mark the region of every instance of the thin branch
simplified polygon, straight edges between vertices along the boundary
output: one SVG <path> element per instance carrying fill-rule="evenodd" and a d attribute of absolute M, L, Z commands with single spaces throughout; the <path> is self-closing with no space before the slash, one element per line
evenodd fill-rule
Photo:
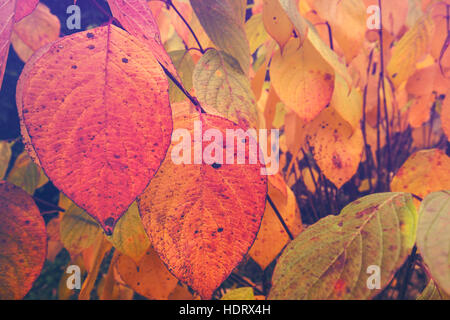
<path fill-rule="evenodd" d="M 33 198 L 35 201 L 40 203 L 46 206 L 51 208 L 56 211 L 66 212 L 64 211 L 66 210 L 54 204 L 41 199 L 36 197 L 37 196 L 33 196 Z"/>
<path fill-rule="evenodd" d="M 333 40 L 332 35 L 332 31 L 330 26 L 328 22 L 329 21 L 325 22 L 325 24 L 327 27 L 328 31 L 329 41 L 330 49 L 333 50 L 334 50 Z"/>
<path fill-rule="evenodd" d="M 181 19 L 183 22 L 187 27 L 193 36 L 199 47 L 199 49 L 202 54 L 205 53 L 205 52 L 200 42 L 195 33 L 189 24 L 183 16 L 178 10 L 173 3 L 172 0 L 166 0 L 165 2 L 172 7 L 172 8 L 177 14 Z"/>
<path fill-rule="evenodd" d="M 176 78 L 176 77 L 171 74 L 163 64 L 159 63 L 162 68 L 166 74 L 182 92 L 192 103 L 200 112 L 205 113 L 206 113 L 202 107 L 201 106 L 197 98 L 191 95 L 184 87 Z"/>
<path fill-rule="evenodd" d="M 273 209 L 282 225 L 290 239 L 293 240 L 294 240 L 294 238 L 292 234 L 286 224 L 280 213 L 273 202 L 269 195 L 267 195 L 267 199 L 272 208 Z"/>
<path fill-rule="evenodd" d="M 390 133 L 390 128 L 389 117 L 386 98 L 386 91 L 384 77 L 384 51 L 383 36 L 382 11 L 381 0 L 378 0 L 380 11 L 380 27 L 379 31 L 380 51 L 380 75 L 383 94 L 383 102 L 385 115 L 386 137 L 387 159 L 387 189 L 390 185 L 390 174 L 392 170 L 391 159 Z"/>

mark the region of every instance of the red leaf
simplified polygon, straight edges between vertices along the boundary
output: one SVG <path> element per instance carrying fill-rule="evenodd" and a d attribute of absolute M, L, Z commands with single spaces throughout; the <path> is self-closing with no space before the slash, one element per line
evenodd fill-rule
<path fill-rule="evenodd" d="M 21 76 L 20 87 L 22 94 L 17 104 L 22 106 L 23 120 L 43 169 L 54 185 L 98 221 L 107 234 L 111 234 L 117 221 L 139 194 L 141 194 L 159 167 L 169 146 L 172 127 L 171 112 L 168 96 L 168 83 L 163 71 L 149 49 L 137 39 L 112 24 L 69 36 L 54 42 L 42 56 L 34 61 Z"/>
<path fill-rule="evenodd" d="M 139 208 L 144 227 L 150 238 L 155 249 L 173 274 L 195 290 L 205 299 L 211 298 L 213 291 L 224 281 L 243 258 L 254 241 L 259 228 L 264 210 L 267 191 L 267 177 L 261 174 L 261 163 L 249 164 L 249 144 L 247 141 L 244 164 L 183 164 L 175 164 L 170 157 L 180 144 L 172 144 L 169 149 L 168 156 L 147 189 L 138 199 Z M 174 127 L 188 130 L 192 139 L 183 141 L 190 144 L 190 154 L 198 155 L 195 140 L 194 121 L 202 122 L 202 134 L 207 130 L 212 129 L 223 134 L 223 145 L 229 145 L 226 136 L 226 129 L 237 130 L 239 126 L 224 118 L 206 114 L 195 114 L 174 119 Z M 203 141 L 204 153 L 211 144 Z M 214 140 L 213 144 L 222 145 L 219 141 Z M 244 138 L 240 136 L 238 141 Z"/>
<path fill-rule="evenodd" d="M 176 77 L 178 77 L 177 72 L 161 41 L 161 38 L 159 30 L 150 8 L 146 0 L 107 0 L 113 15 L 128 32 L 147 44 L 157 59 L 170 73 Z"/>
<path fill-rule="evenodd" d="M 5 181 L 0 181 L 0 214 L 1 218 L 0 229 L 0 299 L 22 299 L 31 288 L 34 281 L 39 275 L 46 257 L 47 243 L 47 237 L 44 221 L 36 205 L 31 196 L 21 189 Z"/>

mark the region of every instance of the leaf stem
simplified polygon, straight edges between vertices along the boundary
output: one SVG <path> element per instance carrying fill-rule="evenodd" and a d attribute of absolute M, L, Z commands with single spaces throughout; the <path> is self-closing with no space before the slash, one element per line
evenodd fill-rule
<path fill-rule="evenodd" d="M 33 198 L 35 201 L 40 203 L 48 207 L 51 207 L 54 211 L 58 211 L 65 212 L 65 209 L 62 208 L 54 204 L 41 199 L 36 197 L 37 196 L 33 196 Z"/>
<path fill-rule="evenodd" d="M 268 194 L 267 196 L 267 200 L 276 214 L 278 218 L 281 223 L 287 234 L 291 240 L 294 240 L 294 238 L 292 234 L 286 224 L 280 213 L 272 200 Z"/>
<path fill-rule="evenodd" d="M 199 49 L 202 54 L 206 52 L 205 51 L 202 46 L 200 42 L 195 33 L 189 24 L 183 16 L 178 10 L 173 3 L 172 0 L 165 0 L 165 1 L 176 13 L 187 27 L 193 36 L 199 47 Z"/>

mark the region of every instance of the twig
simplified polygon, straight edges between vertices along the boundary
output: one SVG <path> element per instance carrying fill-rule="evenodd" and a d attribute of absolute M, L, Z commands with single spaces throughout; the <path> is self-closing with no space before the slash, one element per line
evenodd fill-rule
<path fill-rule="evenodd" d="M 387 187 L 389 190 L 390 182 L 390 174 L 392 170 L 391 159 L 390 133 L 390 127 L 388 110 L 387 108 L 386 93 L 384 77 L 384 52 L 383 35 L 382 12 L 381 0 L 378 0 L 380 11 L 380 27 L 379 31 L 380 51 L 380 75 L 383 94 L 383 102 L 385 115 L 386 137 L 387 159 Z M 380 94 L 378 91 L 378 95 Z"/>
<path fill-rule="evenodd" d="M 35 201 L 40 203 L 46 206 L 50 207 L 56 211 L 66 212 L 64 211 L 66 210 L 54 204 L 41 199 L 36 197 L 37 196 L 33 196 L 33 198 Z"/>
<path fill-rule="evenodd" d="M 193 36 L 199 47 L 199 49 L 202 54 L 205 53 L 205 52 L 200 42 L 195 33 L 189 24 L 183 16 L 178 10 L 173 3 L 172 0 L 165 0 L 166 3 L 172 7 L 172 8 L 182 20 L 183 22 L 187 27 Z"/>
<path fill-rule="evenodd" d="M 292 234 L 286 224 L 280 213 L 273 202 L 269 195 L 267 195 L 267 199 L 272 208 L 273 209 L 282 225 L 290 239 L 293 240 L 294 240 L 294 238 Z"/>

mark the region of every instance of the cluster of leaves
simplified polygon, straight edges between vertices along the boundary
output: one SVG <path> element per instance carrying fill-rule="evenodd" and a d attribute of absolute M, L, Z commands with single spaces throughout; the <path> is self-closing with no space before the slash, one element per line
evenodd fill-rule
<path fill-rule="evenodd" d="M 450 136 L 450 105 L 449 2 L 429 0 L 376 1 L 372 0 L 167 0 L 163 1 L 111 0 L 93 5 L 110 18 L 108 23 L 59 38 L 60 20 L 39 0 L 0 0 L 0 80 L 4 73 L 10 43 L 25 65 L 17 84 L 16 101 L 25 151 L 16 158 L 11 155 L 16 142 L 0 141 L 0 298 L 23 298 L 41 272 L 45 259 L 52 261 L 63 248 L 70 253 L 70 265 L 80 265 L 85 276 L 78 299 L 91 299 L 94 287 L 100 299 L 132 299 L 135 293 L 151 299 L 187 299 L 219 297 L 227 290 L 222 299 L 369 299 L 387 291 L 369 289 L 366 282 L 371 265 L 381 268 L 380 288 L 397 289 L 396 297 L 403 298 L 417 264 L 430 280 L 420 299 L 445 299 L 450 292 L 449 238 L 450 200 L 450 159 L 445 152 Z M 187 129 L 194 138 L 194 121 L 202 122 L 202 130 L 215 129 L 223 133 L 228 129 L 280 129 L 280 173 L 267 177 L 260 174 L 262 163 L 233 165 L 173 164 L 171 134 L 175 128 Z M 44 203 L 51 211 L 39 210 L 36 190 L 51 183 L 61 192 L 58 204 Z M 233 269 L 249 263 L 256 264 L 272 281 L 249 279 Z M 378 4 L 381 13 L 379 29 L 367 29 L 367 7 Z M 74 293 L 66 287 L 67 274 L 62 274 L 57 296 L 64 300 Z M 112 256 L 106 274 L 100 272 L 102 261 Z M 43 215 L 55 216 L 45 223 Z"/>

